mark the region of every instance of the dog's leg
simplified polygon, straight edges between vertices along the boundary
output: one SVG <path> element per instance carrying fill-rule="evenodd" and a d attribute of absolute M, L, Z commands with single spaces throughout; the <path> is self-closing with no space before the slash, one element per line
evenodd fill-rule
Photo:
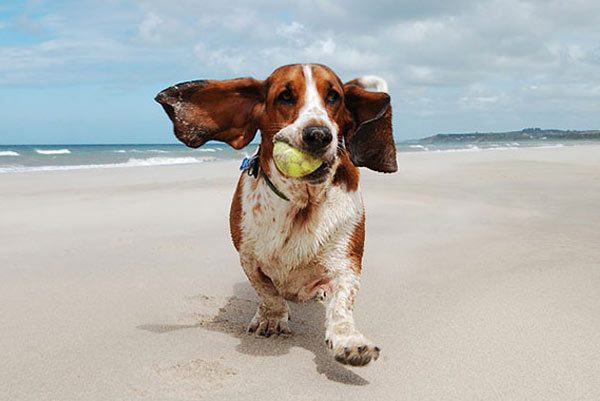
<path fill-rule="evenodd" d="M 242 259 L 242 265 L 247 276 L 252 285 L 261 299 L 259 306 L 255 315 L 248 326 L 248 332 L 255 333 L 260 336 L 268 337 L 274 334 L 281 335 L 290 335 L 292 333 L 288 325 L 289 315 L 289 308 L 284 298 L 280 295 L 269 277 L 265 275 L 257 265 L 251 261 Z"/>
<path fill-rule="evenodd" d="M 336 360 L 341 363 L 356 366 L 363 366 L 379 357 L 380 349 L 363 336 L 360 332 L 356 330 L 353 315 L 353 306 L 359 287 L 359 268 L 353 268 L 351 260 L 342 262 L 338 259 L 338 264 L 329 268 L 328 273 L 331 279 L 331 293 L 327 294 L 325 301 L 326 311 L 326 343 L 333 353 Z"/>

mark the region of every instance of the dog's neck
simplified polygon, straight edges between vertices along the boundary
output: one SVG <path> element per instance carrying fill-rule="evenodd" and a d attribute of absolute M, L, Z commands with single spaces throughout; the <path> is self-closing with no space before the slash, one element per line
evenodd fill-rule
<path fill-rule="evenodd" d="M 353 164 L 346 149 L 339 147 L 336 159 L 331 164 L 330 169 L 323 182 L 313 182 L 301 179 L 286 177 L 277 169 L 269 151 L 261 146 L 257 153 L 260 172 L 252 185 L 253 192 L 260 187 L 265 190 L 263 195 L 269 198 L 277 205 L 285 208 L 304 209 L 310 206 L 315 206 L 324 203 L 329 192 L 336 187 L 340 187 L 349 192 L 357 191 L 360 174 L 357 167 Z M 289 200 L 284 199 L 268 185 L 266 177 L 277 190 Z M 261 178 L 261 174 L 266 176 Z"/>
<path fill-rule="evenodd" d="M 325 198 L 332 183 L 335 170 L 338 165 L 332 166 L 332 170 L 323 182 L 313 183 L 301 179 L 284 177 L 278 170 L 271 159 L 267 164 L 267 170 L 263 172 L 268 176 L 272 183 L 276 186 L 278 190 L 285 194 L 289 199 L 290 206 L 302 209 L 312 205 L 320 204 Z"/>

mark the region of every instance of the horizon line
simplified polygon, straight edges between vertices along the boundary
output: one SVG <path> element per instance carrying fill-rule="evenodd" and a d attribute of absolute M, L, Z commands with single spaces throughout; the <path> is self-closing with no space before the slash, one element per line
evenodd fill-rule
<path fill-rule="evenodd" d="M 402 139 L 394 138 L 394 143 L 399 143 L 417 141 L 439 135 L 454 135 L 477 134 L 483 135 L 516 132 L 521 132 L 527 130 L 554 131 L 579 132 L 594 131 L 600 131 L 600 129 L 595 128 L 581 129 L 539 128 L 541 127 L 529 127 L 516 130 L 504 131 L 494 131 L 482 132 L 478 131 L 464 132 L 440 132 L 425 136 L 416 138 Z M 150 142 L 139 142 L 137 143 L 25 143 L 15 144 L 17 143 L 8 144 L 0 143 L 0 146 L 8 147 L 11 146 L 137 146 L 141 145 L 145 146 L 158 145 L 156 146 L 173 145 L 179 145 L 184 147 L 188 147 L 186 145 L 180 142 L 168 142 L 164 143 Z M 220 145 L 230 146 L 226 142 L 216 141 L 210 141 L 201 146 Z M 252 141 L 247 145 L 259 145 L 261 141 Z"/>

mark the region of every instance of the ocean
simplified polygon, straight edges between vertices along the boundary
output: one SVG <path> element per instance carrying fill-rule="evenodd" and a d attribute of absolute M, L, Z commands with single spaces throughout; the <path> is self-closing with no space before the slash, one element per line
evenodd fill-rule
<path fill-rule="evenodd" d="M 210 143 L 198 149 L 188 148 L 181 144 L 105 145 L 0 145 L 0 173 L 13 173 L 37 171 L 68 170 L 102 168 L 121 168 L 164 165 L 207 163 L 223 160 L 241 160 L 247 155 L 253 154 L 258 145 L 250 145 L 242 150 L 235 150 L 223 143 Z M 528 147 L 552 147 L 573 146 L 583 141 L 531 141 L 498 143 L 490 142 L 466 143 L 462 142 L 424 145 L 414 141 L 397 143 L 398 153 L 413 152 L 466 152 L 490 150 L 516 149 Z"/>

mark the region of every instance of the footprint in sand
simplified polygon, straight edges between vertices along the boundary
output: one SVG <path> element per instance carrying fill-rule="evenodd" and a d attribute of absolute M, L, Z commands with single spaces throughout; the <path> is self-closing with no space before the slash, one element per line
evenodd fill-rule
<path fill-rule="evenodd" d="M 168 366 L 154 366 L 154 370 L 158 378 L 158 392 L 166 397 L 189 399 L 202 399 L 208 391 L 223 387 L 229 380 L 239 373 L 235 368 L 228 367 L 217 361 L 197 359 L 191 361 L 181 362 Z"/>
<path fill-rule="evenodd" d="M 201 294 L 185 298 L 189 306 L 188 312 L 180 317 L 179 322 L 182 323 L 192 324 L 213 330 L 238 335 L 245 333 L 245 329 L 249 320 L 253 315 L 256 308 L 257 302 L 253 300 L 243 299 L 234 296 L 226 297 L 216 297 Z"/>

